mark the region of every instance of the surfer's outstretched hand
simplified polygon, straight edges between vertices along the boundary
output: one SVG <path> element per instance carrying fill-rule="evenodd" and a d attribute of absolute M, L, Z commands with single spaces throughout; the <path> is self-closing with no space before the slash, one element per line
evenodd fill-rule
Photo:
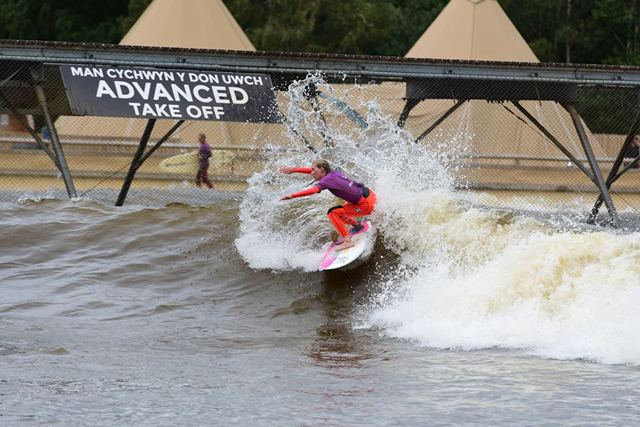
<path fill-rule="evenodd" d="M 279 169 L 279 171 L 282 173 L 289 174 L 293 173 L 293 168 L 291 167 L 286 167 L 284 166 Z"/>
<path fill-rule="evenodd" d="M 280 200 L 282 201 L 291 199 L 291 196 L 287 195 L 288 196 L 283 196 Z"/>

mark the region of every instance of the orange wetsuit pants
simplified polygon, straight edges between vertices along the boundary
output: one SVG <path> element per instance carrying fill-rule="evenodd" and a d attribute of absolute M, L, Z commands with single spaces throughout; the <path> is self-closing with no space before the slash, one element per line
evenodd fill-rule
<path fill-rule="evenodd" d="M 362 196 L 357 204 L 347 203 L 333 207 L 328 212 L 329 219 L 342 237 L 346 236 L 348 233 L 344 224 L 355 225 L 358 221 L 353 217 L 365 216 L 371 214 L 374 210 L 376 202 L 376 195 L 371 189 L 368 197 Z"/>

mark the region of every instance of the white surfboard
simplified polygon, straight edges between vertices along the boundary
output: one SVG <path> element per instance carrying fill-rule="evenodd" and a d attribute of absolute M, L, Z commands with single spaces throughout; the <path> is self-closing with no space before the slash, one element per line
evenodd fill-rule
<path fill-rule="evenodd" d="M 327 249 L 322 259 L 319 269 L 320 271 L 338 269 L 344 267 L 357 259 L 366 252 L 370 252 L 375 239 L 375 229 L 368 222 L 362 222 L 364 229 L 352 235 L 352 240 L 355 244 L 353 247 L 338 251 L 335 243 L 331 244 Z M 339 239 L 336 243 L 340 243 L 343 239 Z"/>

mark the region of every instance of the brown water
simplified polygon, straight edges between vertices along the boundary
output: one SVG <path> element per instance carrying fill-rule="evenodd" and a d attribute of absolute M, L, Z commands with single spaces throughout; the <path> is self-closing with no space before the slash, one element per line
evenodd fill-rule
<path fill-rule="evenodd" d="M 137 204 L 117 208 L 88 201 L 31 200 L 0 203 L 0 337 L 0 424 L 9 426 L 46 424 L 63 426 L 284 425 L 634 425 L 640 420 L 638 355 L 637 312 L 626 311 L 621 299 L 637 302 L 637 289 L 599 282 L 610 297 L 596 314 L 587 303 L 576 306 L 555 291 L 556 317 L 542 314 L 535 322 L 517 317 L 538 297 L 521 298 L 521 305 L 509 306 L 507 289 L 501 306 L 493 299 L 493 315 L 469 304 L 472 292 L 466 281 L 475 281 L 474 288 L 489 292 L 500 275 L 523 287 L 522 278 L 507 265 L 498 271 L 468 274 L 462 279 L 443 278 L 436 267 L 411 261 L 428 255 L 406 236 L 403 249 L 387 235 L 383 218 L 373 256 L 350 272 L 314 272 L 295 267 L 251 268 L 253 252 L 239 253 L 237 240 L 251 225 L 242 219 L 240 201 L 221 197 L 206 208 L 190 202 L 148 208 Z M 574 268 L 569 260 L 560 270 L 559 289 L 572 283 L 569 279 L 592 264 Z M 460 234 L 433 227 L 443 246 L 461 242 Z M 589 233 L 585 236 L 599 236 L 605 246 L 622 239 L 630 250 L 637 235 L 610 237 Z M 551 231 L 543 234 L 559 243 L 565 235 L 576 246 L 585 235 Z M 511 224 L 525 233 L 533 248 L 540 225 Z M 624 259 L 593 261 L 613 275 Z M 488 240 L 514 239 L 515 231 L 504 237 L 495 222 Z M 565 331 L 545 336 L 536 326 L 540 321 Z M 429 198 L 435 212 L 452 216 L 446 205 Z M 528 275 L 538 275 L 538 286 L 547 282 L 544 270 L 529 270 Z M 480 229 L 488 220 L 477 213 L 474 220 Z M 580 321 L 592 327 L 592 334 L 584 335 Z M 472 220 L 471 209 L 463 214 L 465 222 Z M 447 256 L 466 250 L 460 246 Z M 571 298 L 581 300 L 580 289 Z"/>

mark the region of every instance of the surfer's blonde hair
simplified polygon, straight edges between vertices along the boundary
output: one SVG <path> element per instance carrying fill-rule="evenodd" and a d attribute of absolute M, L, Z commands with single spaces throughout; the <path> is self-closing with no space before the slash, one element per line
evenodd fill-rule
<path fill-rule="evenodd" d="M 332 171 L 332 169 L 328 161 L 323 159 L 320 159 L 313 162 L 312 165 L 325 171 L 325 173 L 328 173 Z"/>

